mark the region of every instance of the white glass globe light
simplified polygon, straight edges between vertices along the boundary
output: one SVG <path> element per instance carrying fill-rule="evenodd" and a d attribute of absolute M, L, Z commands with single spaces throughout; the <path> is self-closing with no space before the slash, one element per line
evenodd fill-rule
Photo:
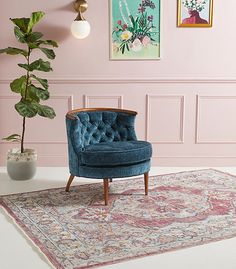
<path fill-rule="evenodd" d="M 90 26 L 89 22 L 85 20 L 76 20 L 72 22 L 71 27 L 71 32 L 75 38 L 80 39 L 86 38 L 89 35 L 91 27 Z"/>

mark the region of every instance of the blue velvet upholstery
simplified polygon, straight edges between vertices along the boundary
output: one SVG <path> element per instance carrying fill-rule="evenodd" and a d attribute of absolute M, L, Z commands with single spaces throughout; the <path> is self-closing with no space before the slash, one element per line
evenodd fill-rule
<path fill-rule="evenodd" d="M 85 147 L 81 154 L 81 164 L 89 166 L 109 166 L 126 165 L 138 163 L 151 159 L 151 146 L 149 142 L 143 141 L 118 141 L 116 142 L 105 142 L 89 145 Z"/>
<path fill-rule="evenodd" d="M 135 114 L 131 114 L 124 111 L 116 111 L 107 109 L 102 111 L 74 111 L 68 118 L 68 114 L 66 120 L 68 143 L 69 165 L 71 175 L 92 178 L 114 178 L 134 176 L 146 173 L 150 170 L 150 160 L 152 153 L 152 149 L 151 144 L 145 141 L 138 141 L 136 137 L 134 126 L 135 118 Z"/>
<path fill-rule="evenodd" d="M 135 164 L 122 166 L 108 167 L 98 167 L 84 166 L 80 166 L 80 177 L 97 178 L 101 178 L 99 179 L 108 178 L 118 178 L 129 177 L 143 174 L 149 171 L 150 169 L 150 160 L 144 162 Z"/>

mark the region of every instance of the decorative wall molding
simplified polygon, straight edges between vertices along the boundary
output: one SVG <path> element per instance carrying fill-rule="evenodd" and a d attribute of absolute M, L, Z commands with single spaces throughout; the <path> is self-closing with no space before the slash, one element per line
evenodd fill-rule
<path fill-rule="evenodd" d="M 148 95 L 147 93 L 146 98 L 146 140 L 150 141 L 153 144 L 183 144 L 184 142 L 184 102 L 185 96 L 183 95 L 174 95 L 170 94 L 164 95 L 159 94 L 155 95 Z M 175 99 L 180 99 L 180 113 L 179 132 L 179 138 L 178 140 L 164 141 L 153 141 L 149 138 L 150 124 L 150 99 L 153 99 L 151 98 L 156 98 Z"/>
<path fill-rule="evenodd" d="M 48 167 L 68 167 L 67 162 L 67 156 L 65 155 L 53 155 L 40 154 L 40 151 L 38 151 L 37 154 L 37 163 L 39 163 L 39 166 Z M 0 163 L 2 167 L 5 166 L 6 160 L 6 154 L 0 154 Z M 69 168 L 68 170 L 68 175 L 69 173 Z M 43 161 L 43 166 L 42 164 Z"/>
<path fill-rule="evenodd" d="M 219 140 L 221 141 L 215 140 L 201 140 L 199 137 L 200 116 L 200 104 L 202 99 L 210 99 L 208 100 L 216 99 L 221 100 L 228 99 L 230 100 L 235 99 L 236 101 L 236 94 L 235 96 L 227 95 L 197 95 L 197 101 L 196 116 L 196 120 L 195 139 L 195 143 L 198 144 L 236 144 L 236 140 L 232 141 L 226 140 Z"/>
<path fill-rule="evenodd" d="M 73 95 L 50 95 L 50 99 L 67 99 L 68 101 L 68 109 L 71 110 L 73 109 Z M 18 100 L 19 98 L 19 96 L 13 95 L 0 95 L 0 99 L 14 99 Z"/>
<path fill-rule="evenodd" d="M 158 102 L 162 107 L 161 111 L 168 113 L 168 109 L 164 110 L 166 105 L 170 106 L 170 114 L 169 118 L 174 124 L 173 128 L 163 130 L 160 138 L 168 141 L 152 141 L 154 152 L 152 165 L 185 166 L 218 166 L 229 166 L 236 162 L 236 157 L 234 153 L 236 145 L 236 141 L 202 141 L 201 134 L 202 129 L 205 135 L 206 139 L 211 140 L 214 136 L 210 124 L 208 136 L 208 129 L 204 130 L 199 123 L 199 114 L 201 108 L 210 116 L 213 107 L 209 107 L 209 114 L 208 111 L 208 104 L 204 100 L 203 107 L 199 103 L 199 98 L 222 99 L 226 99 L 224 103 L 227 108 L 228 99 L 233 99 L 231 109 L 236 99 L 236 92 L 234 96 L 234 89 L 236 85 L 232 85 L 223 89 L 218 88 L 214 92 L 216 84 L 213 84 L 208 87 L 196 87 L 196 85 L 170 85 L 170 87 L 150 85 L 142 84 L 135 93 L 135 99 L 127 90 L 130 86 L 124 85 L 114 84 L 114 88 L 108 85 L 104 87 L 101 85 L 97 87 L 94 85 L 87 86 L 82 90 L 77 90 L 76 85 L 69 87 L 59 86 L 59 90 L 71 88 L 69 91 L 57 95 L 52 95 L 53 104 L 56 104 L 62 118 L 64 111 L 73 109 L 73 97 L 79 101 L 80 106 L 94 106 L 104 99 L 104 104 L 123 107 L 123 101 L 131 107 L 139 107 L 141 112 L 137 123 L 140 133 L 150 141 L 148 137 L 157 140 L 155 136 L 155 127 L 150 126 L 150 120 L 155 121 L 155 111 L 156 101 L 151 98 L 167 98 L 162 101 Z M 67 166 L 66 139 L 63 134 L 56 137 L 59 140 L 54 142 L 51 136 L 40 137 L 35 134 L 35 141 L 30 141 L 26 142 L 27 146 L 37 146 L 41 166 Z M 12 94 L 7 95 L 4 90 L 0 96 L 0 101 L 12 103 L 19 98 L 16 95 Z M 0 142 L 0 147 L 3 149 L 0 153 L 0 163 L 4 164 L 3 152 L 8 147 L 5 142 Z M 223 111 L 221 121 L 227 121 L 229 116 L 232 122 L 234 115 Z M 215 137 L 226 140 L 229 136 L 223 132 L 221 136 Z M 185 127 L 185 119 L 191 120 L 191 124 Z M 216 151 L 214 144 L 224 144 Z M 181 156 L 180 153 L 187 154 L 192 156 Z M 178 98 L 171 102 L 168 98 Z M 52 130 L 49 125 L 49 130 L 41 130 L 44 132 Z M 210 122 L 211 118 L 207 118 L 206 123 Z M 7 87 L 0 85 L 1 89 Z M 41 141 L 43 139 L 52 141 Z M 231 140 L 234 140 L 233 133 Z M 207 145 L 197 145 L 194 143 L 201 144 Z M 107 83 L 112 83 L 110 79 Z M 151 110 L 149 108 L 151 100 Z M 178 114 L 173 114 L 176 110 Z M 194 156 L 194 154 L 199 155 L 203 156 Z M 202 119 L 200 113 L 200 121 Z M 83 99 L 83 104 L 80 103 Z M 52 157 L 49 153 L 52 152 Z M 200 88 L 204 89 L 198 90 Z"/>
<path fill-rule="evenodd" d="M 123 95 L 106 95 L 100 94 L 102 95 L 84 95 L 84 108 L 90 108 L 90 103 L 89 103 L 91 99 L 95 99 L 96 101 L 96 99 L 101 100 L 106 99 L 110 100 L 108 99 L 117 99 L 118 103 L 118 107 L 116 108 L 122 109 L 123 107 Z"/>
<path fill-rule="evenodd" d="M 105 78 L 53 78 L 49 79 L 49 84 L 134 84 L 136 83 L 141 84 L 154 83 L 173 84 L 171 83 L 178 84 L 192 83 L 207 84 L 218 83 L 229 84 L 236 84 L 236 78 L 216 77 L 177 77 L 173 77 L 145 78 L 137 78 L 131 77 L 123 78 L 107 78 L 103 77 Z M 0 84 L 8 84 L 14 79 L 8 78 L 4 78 L 6 79 L 0 79 Z"/>
<path fill-rule="evenodd" d="M 52 95 L 51 94 L 50 99 L 58 100 L 63 99 L 67 100 L 68 110 L 68 111 L 73 109 L 73 95 Z M 63 144 L 67 144 L 67 141 L 26 141 L 23 143 L 28 144 Z M 5 99 L 13 99 L 19 100 L 19 96 L 9 95 L 0 95 L 0 100 Z M 0 144 L 9 144 L 9 142 L 4 141 L 0 141 Z M 17 143 L 11 143 L 14 144 L 19 144 Z"/>

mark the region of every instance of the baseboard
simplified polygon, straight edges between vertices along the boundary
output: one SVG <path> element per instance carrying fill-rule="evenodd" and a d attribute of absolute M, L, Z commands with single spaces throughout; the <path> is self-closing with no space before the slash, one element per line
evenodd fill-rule
<path fill-rule="evenodd" d="M 236 156 L 159 156 L 161 157 L 156 157 L 152 158 L 152 166 L 174 167 L 186 167 L 190 166 L 197 167 L 207 167 L 211 166 L 224 167 L 235 166 L 236 164 Z"/>

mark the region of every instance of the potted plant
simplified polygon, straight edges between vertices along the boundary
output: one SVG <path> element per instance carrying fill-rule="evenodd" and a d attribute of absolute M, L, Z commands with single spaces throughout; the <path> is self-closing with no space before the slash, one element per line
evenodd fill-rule
<path fill-rule="evenodd" d="M 13 134 L 2 139 L 7 141 L 20 143 L 20 149 L 12 149 L 7 152 L 7 170 L 9 175 L 12 179 L 21 180 L 29 179 L 33 177 L 36 171 L 36 163 L 37 155 L 35 149 L 26 149 L 24 145 L 25 140 L 26 122 L 26 118 L 32 118 L 38 115 L 46 118 L 53 119 L 56 115 L 53 108 L 41 104 L 41 101 L 48 100 L 50 96 L 48 89 L 48 81 L 35 75 L 34 71 L 48 72 L 52 70 L 50 63 L 51 62 L 40 59 L 31 61 L 31 56 L 34 51 L 39 50 L 49 59 L 51 60 L 55 58 L 55 54 L 53 50 L 48 48 L 48 46 L 54 47 L 58 47 L 57 43 L 52 40 L 42 40 L 43 34 L 40 32 L 33 31 L 34 26 L 40 21 L 45 14 L 44 12 L 39 11 L 32 13 L 30 18 L 18 18 L 10 19 L 14 24 L 14 32 L 15 36 L 20 43 L 25 46 L 25 49 L 12 47 L 8 47 L 4 49 L 0 49 L 0 53 L 5 53 L 9 55 L 22 55 L 25 59 L 25 63 L 20 63 L 17 65 L 25 71 L 25 75 L 15 79 L 10 84 L 11 91 L 19 95 L 20 101 L 14 105 L 16 110 L 22 118 L 22 131 L 21 135 L 17 134 Z"/>

